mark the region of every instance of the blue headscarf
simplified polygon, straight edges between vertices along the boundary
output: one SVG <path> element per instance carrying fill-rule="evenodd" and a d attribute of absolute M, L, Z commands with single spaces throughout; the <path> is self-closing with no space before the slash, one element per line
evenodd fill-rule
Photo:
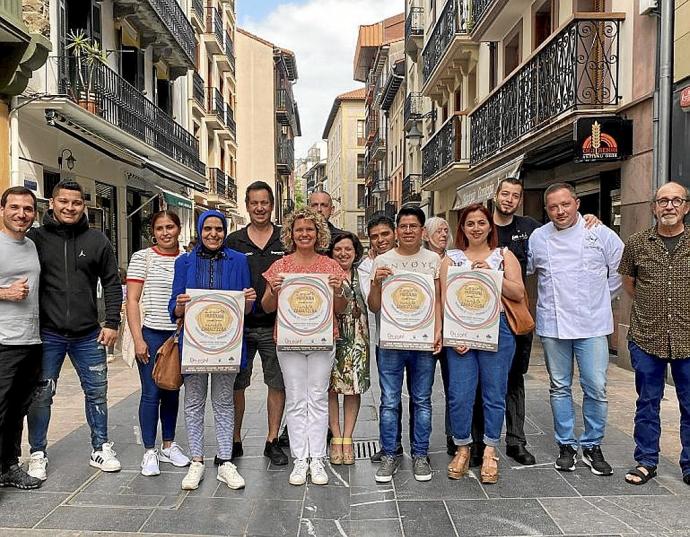
<path fill-rule="evenodd" d="M 221 246 L 218 250 L 211 250 L 206 247 L 201 239 L 202 235 L 203 225 L 208 218 L 215 217 L 220 219 L 222 223 L 225 237 L 227 237 L 227 221 L 225 215 L 219 211 L 211 209 L 204 212 L 200 215 L 197 224 L 197 232 L 199 239 L 195 248 L 193 254 L 196 259 L 195 267 L 196 283 L 197 288 L 202 289 L 224 289 L 223 284 L 223 271 L 224 264 L 222 260 L 228 257 L 225 246 Z"/>

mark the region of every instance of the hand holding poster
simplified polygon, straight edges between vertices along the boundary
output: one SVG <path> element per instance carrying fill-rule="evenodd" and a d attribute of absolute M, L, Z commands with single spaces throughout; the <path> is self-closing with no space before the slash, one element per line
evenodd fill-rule
<path fill-rule="evenodd" d="M 444 313 L 443 334 L 443 345 L 453 347 L 463 345 L 473 349 L 495 351 L 498 347 L 502 281 L 502 271 L 482 269 L 468 269 L 464 267 L 449 267 Z"/>
<path fill-rule="evenodd" d="M 380 348 L 434 351 L 434 341 L 435 301 L 436 296 L 434 280 L 430 275 L 418 273 L 406 273 L 400 272 L 390 276 L 383 281 L 382 290 L 380 325 Z"/>
<path fill-rule="evenodd" d="M 333 291 L 328 282 L 328 274 L 285 274 L 278 298 L 277 321 L 277 351 L 300 351 L 330 350 L 334 347 L 333 332 Z"/>
<path fill-rule="evenodd" d="M 243 291 L 227 291 L 191 289 L 186 291 L 191 297 L 191 301 L 186 305 L 184 321 L 184 336 L 181 369 L 182 373 L 215 373 L 238 372 L 241 366 L 245 301 Z"/>

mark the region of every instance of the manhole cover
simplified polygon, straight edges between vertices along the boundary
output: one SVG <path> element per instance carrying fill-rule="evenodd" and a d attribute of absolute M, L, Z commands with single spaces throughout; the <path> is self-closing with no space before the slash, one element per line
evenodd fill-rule
<path fill-rule="evenodd" d="M 379 450 L 379 444 L 378 440 L 366 440 L 362 441 L 355 441 L 353 444 L 354 455 L 356 460 L 361 460 L 368 459 Z"/>

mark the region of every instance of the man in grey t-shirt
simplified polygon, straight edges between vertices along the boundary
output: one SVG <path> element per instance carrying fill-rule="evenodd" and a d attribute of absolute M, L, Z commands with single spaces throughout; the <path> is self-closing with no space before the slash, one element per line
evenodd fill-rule
<path fill-rule="evenodd" d="M 0 233 L 0 487 L 8 486 L 23 489 L 34 489 L 40 487 L 42 481 L 27 474 L 18 464 L 21 453 L 21 442 L 23 422 L 40 376 L 42 354 L 39 330 L 39 312 L 38 293 L 40 266 L 36 248 L 33 242 L 25 237 L 34 220 L 36 209 L 36 198 L 33 192 L 23 187 L 11 187 L 4 192 L 0 200 L 0 215 L 4 226 Z"/>

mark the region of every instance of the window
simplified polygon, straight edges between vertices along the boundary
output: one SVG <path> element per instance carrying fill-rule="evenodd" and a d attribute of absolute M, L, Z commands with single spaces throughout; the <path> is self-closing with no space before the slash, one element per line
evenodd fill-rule
<path fill-rule="evenodd" d="M 460 89 L 459 89 L 454 92 L 454 110 L 455 112 L 459 112 L 463 110 L 462 103 L 462 94 Z"/>
<path fill-rule="evenodd" d="M 522 19 L 508 35 L 504 41 L 504 77 L 506 77 L 514 70 L 518 67 L 521 62 L 522 50 L 521 44 L 522 34 Z"/>
<path fill-rule="evenodd" d="M 357 207 L 360 209 L 364 209 L 366 205 L 365 204 L 365 193 L 366 189 L 365 185 L 361 184 L 360 184 L 358 185 L 357 186 Z"/>
<path fill-rule="evenodd" d="M 366 221 L 366 217 L 364 216 L 359 215 L 358 217 L 357 215 L 357 233 L 358 237 L 362 238 L 366 238 L 367 236 Z"/>
<path fill-rule="evenodd" d="M 540 4 L 536 4 L 533 9 L 533 49 L 539 47 L 551 34 L 558 25 L 558 0 L 545 0 Z"/>
<path fill-rule="evenodd" d="M 365 120 L 357 120 L 357 145 L 361 145 L 359 146 L 365 145 Z"/>
<path fill-rule="evenodd" d="M 364 154 L 358 154 L 357 157 L 357 178 L 361 179 L 366 177 L 365 156 Z"/>
<path fill-rule="evenodd" d="M 488 42 L 489 50 L 489 91 L 491 91 L 497 86 L 498 80 L 498 48 L 496 42 Z"/>

